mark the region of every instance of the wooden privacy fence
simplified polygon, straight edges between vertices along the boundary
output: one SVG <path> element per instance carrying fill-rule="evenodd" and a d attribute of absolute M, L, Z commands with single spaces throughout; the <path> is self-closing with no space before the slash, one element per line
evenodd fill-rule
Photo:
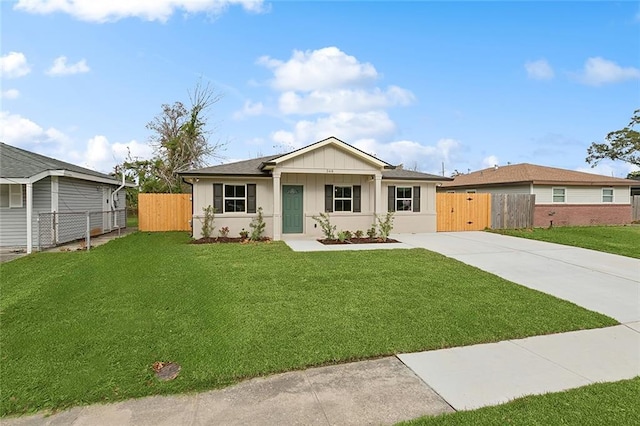
<path fill-rule="evenodd" d="M 140 193 L 138 196 L 138 227 L 140 231 L 191 231 L 190 221 L 192 217 L 192 207 L 191 194 L 162 194 Z"/>
<path fill-rule="evenodd" d="M 490 227 L 493 229 L 510 229 L 529 228 L 533 227 L 534 220 L 535 200 L 535 195 L 525 194 L 491 194 L 491 220 Z"/>
<path fill-rule="evenodd" d="M 632 209 L 632 221 L 640 221 L 640 195 L 636 195 L 631 198 Z"/>
<path fill-rule="evenodd" d="M 490 226 L 491 214 L 491 194 L 487 194 L 467 193 L 463 194 L 445 193 L 436 193 L 437 231 L 465 231 L 482 230 Z"/>
<path fill-rule="evenodd" d="M 486 228 L 504 229 L 528 228 L 533 227 L 535 203 L 535 195 L 523 194 L 454 193 L 436 193 L 437 232 L 452 231 L 467 231 L 482 230 Z"/>

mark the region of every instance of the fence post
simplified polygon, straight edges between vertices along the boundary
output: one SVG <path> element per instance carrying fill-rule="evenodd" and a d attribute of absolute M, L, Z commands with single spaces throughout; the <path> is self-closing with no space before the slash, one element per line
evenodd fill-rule
<path fill-rule="evenodd" d="M 87 251 L 90 250 L 90 214 L 87 210 L 86 215 L 86 247 Z"/>

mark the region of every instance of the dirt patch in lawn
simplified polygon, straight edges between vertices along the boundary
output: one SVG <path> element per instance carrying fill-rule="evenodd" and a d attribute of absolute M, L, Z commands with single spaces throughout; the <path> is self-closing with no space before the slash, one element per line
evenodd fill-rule
<path fill-rule="evenodd" d="M 319 242 L 325 245 L 353 244 L 361 244 L 394 243 L 399 243 L 400 241 L 393 239 L 389 238 L 385 240 L 378 238 L 370 238 L 366 237 L 364 238 L 353 238 L 342 241 L 338 239 L 318 239 Z"/>
<path fill-rule="evenodd" d="M 208 238 L 202 238 L 191 241 L 191 244 L 205 244 L 226 243 L 248 243 L 253 241 L 247 238 L 237 237 L 210 237 Z M 272 240 L 267 237 L 263 237 L 255 241 L 262 242 L 269 242 Z"/>

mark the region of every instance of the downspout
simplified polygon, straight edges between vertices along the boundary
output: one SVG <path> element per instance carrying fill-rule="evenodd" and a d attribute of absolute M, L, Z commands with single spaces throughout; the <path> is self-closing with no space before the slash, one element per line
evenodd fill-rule
<path fill-rule="evenodd" d="M 192 213 L 190 223 L 192 237 L 194 236 L 193 233 L 193 225 L 194 209 L 194 205 L 193 201 L 194 197 L 194 190 L 193 179 L 191 179 L 191 182 L 182 177 L 182 181 L 187 184 L 191 186 L 191 197 Z"/>
<path fill-rule="evenodd" d="M 123 172 L 122 174 L 122 183 L 111 195 L 111 200 L 110 206 L 112 211 L 113 211 L 115 210 L 114 205 L 115 207 L 114 201 L 115 197 L 120 190 L 125 187 L 125 176 Z M 117 215 L 114 214 L 114 227 L 118 227 L 119 229 L 117 222 Z M 126 200 L 125 202 L 125 210 L 126 208 Z"/>

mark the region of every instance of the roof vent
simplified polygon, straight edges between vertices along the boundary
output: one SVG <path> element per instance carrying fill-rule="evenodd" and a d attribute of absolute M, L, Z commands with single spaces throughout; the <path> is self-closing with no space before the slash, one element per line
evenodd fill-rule
<path fill-rule="evenodd" d="M 499 166 L 496 164 L 494 164 L 494 170 L 498 170 Z"/>

